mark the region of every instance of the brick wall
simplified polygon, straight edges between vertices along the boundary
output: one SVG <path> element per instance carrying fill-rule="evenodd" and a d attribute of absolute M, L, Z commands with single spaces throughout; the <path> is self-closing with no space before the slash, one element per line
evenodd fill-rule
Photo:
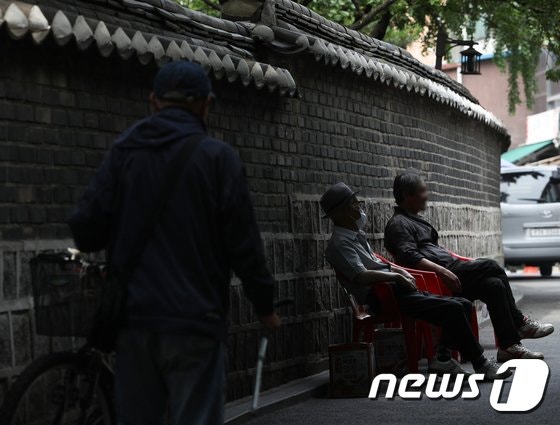
<path fill-rule="evenodd" d="M 419 169 L 429 180 L 433 203 L 427 214 L 441 231 L 443 244 L 465 255 L 500 257 L 499 156 L 504 140 L 484 125 L 426 98 L 355 76 L 349 72 L 323 66 L 310 59 L 302 58 L 286 63 L 300 87 L 302 99 L 288 99 L 234 84 L 216 83 L 217 100 L 210 118 L 211 133 L 236 147 L 246 165 L 269 264 L 278 282 L 278 298 L 295 297 L 295 305 L 281 308 L 287 325 L 271 339 L 264 384 L 266 388 L 324 368 L 328 344 L 349 341 L 350 319 L 344 299 L 322 254 L 331 228 L 321 217 L 317 201 L 327 186 L 341 179 L 361 190 L 367 204 L 370 221 L 370 236 L 375 248 L 382 251 L 382 229 L 392 210 L 391 190 L 393 175 L 409 166 Z M 74 46 L 60 48 L 47 41 L 40 49 L 25 41 L 5 42 L 0 60 L 0 378 L 4 386 L 34 357 L 51 349 L 47 340 L 33 335 L 28 259 L 39 250 L 68 247 L 70 236 L 64 219 L 116 134 L 135 120 L 149 113 L 146 100 L 155 68 L 113 58 L 103 59 L 94 51 L 79 52 Z M 243 298 L 239 282 L 231 282 L 231 329 L 229 341 L 229 400 L 248 394 L 256 360 L 259 327 L 247 301 Z M 68 347 L 72 341 L 54 341 L 54 348 Z"/>

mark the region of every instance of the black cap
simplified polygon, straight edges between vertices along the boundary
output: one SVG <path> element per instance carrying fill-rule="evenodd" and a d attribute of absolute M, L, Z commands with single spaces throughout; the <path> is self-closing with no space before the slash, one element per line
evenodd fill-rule
<path fill-rule="evenodd" d="M 342 182 L 338 182 L 329 188 L 322 196 L 320 200 L 320 205 L 323 210 L 324 214 L 323 218 L 327 218 L 332 211 L 341 206 L 345 204 L 355 195 L 360 191 L 354 191 L 348 186 Z"/>
<path fill-rule="evenodd" d="M 158 99 L 173 101 L 186 101 L 198 98 L 213 96 L 211 83 L 210 79 L 202 67 L 197 63 L 185 61 L 173 61 L 163 66 L 158 72 L 155 77 L 153 86 L 154 94 Z"/>

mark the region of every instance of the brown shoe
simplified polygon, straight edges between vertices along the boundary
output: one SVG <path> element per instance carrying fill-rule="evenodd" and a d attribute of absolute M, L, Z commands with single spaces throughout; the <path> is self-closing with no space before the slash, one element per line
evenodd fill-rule
<path fill-rule="evenodd" d="M 504 379 L 512 375 L 512 372 L 509 370 L 499 373 L 497 372 L 500 366 L 492 360 L 486 359 L 484 363 L 480 367 L 475 369 L 476 373 L 484 374 L 484 381 L 493 381 L 499 379 Z"/>
<path fill-rule="evenodd" d="M 554 332 L 554 325 L 547 323 L 541 323 L 537 321 L 531 319 L 526 316 L 524 318 L 525 322 L 518 330 L 519 338 L 526 339 L 535 339 L 545 337 L 549 335 Z"/>

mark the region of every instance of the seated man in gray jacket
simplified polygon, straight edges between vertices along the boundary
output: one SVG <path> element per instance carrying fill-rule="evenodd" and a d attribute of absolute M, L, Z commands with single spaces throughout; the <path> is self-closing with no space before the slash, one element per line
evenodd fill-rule
<path fill-rule="evenodd" d="M 359 303 L 372 306 L 374 312 L 383 307 L 375 297 L 372 286 L 382 283 L 390 283 L 402 314 L 429 322 L 442 328 L 442 335 L 437 355 L 430 363 L 429 371 L 433 373 L 449 373 L 454 374 L 465 373 L 461 366 L 451 358 L 449 348 L 457 348 L 465 358 L 471 361 L 476 372 L 484 374 L 487 380 L 503 379 L 510 375 L 510 371 L 498 374 L 498 365 L 484 356 L 482 348 L 473 334 L 470 325 L 470 316 L 473 305 L 465 298 L 443 297 L 419 291 L 416 287 L 414 278 L 403 269 L 389 266 L 376 258 L 372 252 L 363 229 L 367 220 L 354 191 L 341 182 L 334 185 L 322 196 L 320 203 L 326 217 L 330 218 L 334 224 L 333 233 L 326 250 L 326 259 L 343 279 L 341 283 L 355 296 Z"/>

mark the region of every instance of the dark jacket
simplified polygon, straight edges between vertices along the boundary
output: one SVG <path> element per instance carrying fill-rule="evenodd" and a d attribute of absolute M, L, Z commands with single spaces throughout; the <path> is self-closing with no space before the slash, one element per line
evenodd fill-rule
<path fill-rule="evenodd" d="M 227 309 L 231 269 L 241 279 L 246 296 L 251 300 L 258 315 L 271 314 L 274 286 L 273 278 L 266 266 L 260 237 L 242 164 L 235 150 L 226 144 L 207 136 L 198 145 L 175 187 L 163 216 L 146 246 L 140 263 L 129 285 L 126 327 L 163 332 L 199 332 L 225 337 L 226 331 L 224 314 Z M 109 248 L 111 266 L 117 270 L 127 261 L 129 253 L 138 241 L 138 232 L 162 184 L 166 168 L 190 135 L 206 133 L 204 124 L 188 112 L 178 108 L 168 108 L 138 122 L 124 132 L 114 143 L 78 204 L 69 222 L 77 248 L 86 252 Z M 115 197 L 119 183 L 124 185 L 122 209 L 115 212 Z"/>
<path fill-rule="evenodd" d="M 448 268 L 455 260 L 446 249 L 438 246 L 438 233 L 434 227 L 428 222 L 419 216 L 410 214 L 396 206 L 394 214 L 388 222 L 385 229 L 384 238 L 385 248 L 394 256 L 398 263 L 408 267 L 412 267 L 421 260 L 425 258 L 444 267 Z"/>

